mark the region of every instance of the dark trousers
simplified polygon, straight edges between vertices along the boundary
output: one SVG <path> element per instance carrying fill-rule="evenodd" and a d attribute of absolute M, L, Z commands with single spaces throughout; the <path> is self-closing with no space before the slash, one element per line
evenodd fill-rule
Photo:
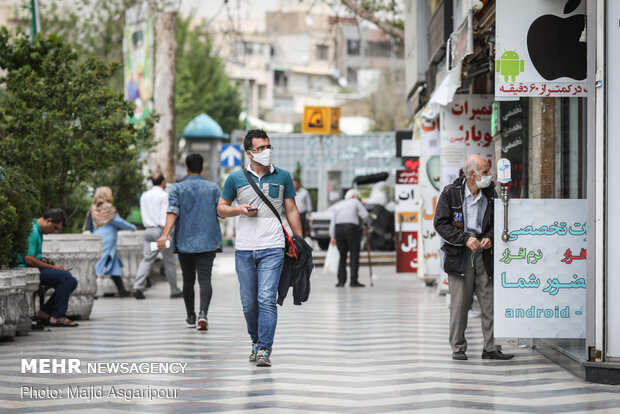
<path fill-rule="evenodd" d="M 302 212 L 304 213 L 300 213 L 300 217 L 302 226 L 302 233 L 304 237 L 308 236 L 309 234 L 309 225 L 307 217 L 307 212 Z"/>
<path fill-rule="evenodd" d="M 194 287 L 197 273 L 200 293 L 200 310 L 207 313 L 212 296 L 212 290 L 211 279 L 213 262 L 215 257 L 215 252 L 189 253 L 185 253 L 179 252 L 178 255 L 183 277 L 183 295 L 187 313 L 188 316 L 195 314 L 194 303 Z"/>
<path fill-rule="evenodd" d="M 42 268 L 40 271 L 40 280 L 41 284 L 54 287 L 54 292 L 50 298 L 42 305 L 40 310 L 56 318 L 61 318 L 66 316 L 67 309 L 70 295 L 75 289 L 78 283 L 76 279 L 68 271 L 64 270 L 48 268 Z"/>
<path fill-rule="evenodd" d="M 336 243 L 340 256 L 338 272 L 338 282 L 344 284 L 347 279 L 346 265 L 347 259 L 347 253 L 350 253 L 350 279 L 352 284 L 358 282 L 359 259 L 362 230 L 360 226 L 350 223 L 346 223 L 344 224 L 337 224 L 335 227 L 335 235 Z"/>

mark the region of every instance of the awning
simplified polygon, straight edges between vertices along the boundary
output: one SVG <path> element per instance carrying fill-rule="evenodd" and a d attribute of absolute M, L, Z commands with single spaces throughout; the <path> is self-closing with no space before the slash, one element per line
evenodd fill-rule
<path fill-rule="evenodd" d="M 434 90 L 429 101 L 429 104 L 436 104 L 444 106 L 448 105 L 452 100 L 456 91 L 461 85 L 461 81 L 460 77 L 461 73 L 461 64 L 457 64 L 449 73 Z"/>

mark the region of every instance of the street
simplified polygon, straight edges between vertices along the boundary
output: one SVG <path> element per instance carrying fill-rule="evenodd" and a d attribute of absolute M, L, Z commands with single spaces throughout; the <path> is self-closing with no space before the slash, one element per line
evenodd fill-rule
<path fill-rule="evenodd" d="M 619 412 L 620 396 L 613 386 L 588 384 L 529 348 L 505 347 L 505 351 L 517 354 L 511 362 L 480 360 L 482 338 L 479 318 L 470 317 L 467 335 L 469 340 L 468 361 L 453 361 L 448 343 L 448 310 L 445 299 L 412 275 L 395 275 L 393 266 L 374 267 L 375 287 L 368 286 L 368 268 L 360 268 L 360 279 L 367 287 L 335 289 L 335 275 L 324 275 L 319 268 L 312 276 L 312 290 L 309 301 L 301 306 L 293 306 L 291 291 L 279 314 L 271 368 L 259 368 L 248 362 L 250 346 L 241 309 L 233 255 L 228 252 L 218 256 L 214 266 L 214 294 L 209 313 L 209 332 L 203 333 L 185 327 L 183 299 L 170 299 L 167 283 L 160 283 L 146 291 L 147 300 L 101 298 L 96 300 L 90 321 L 81 321 L 79 328 L 55 328 L 0 344 L 0 412 L 22 413 L 37 412 L 68 412 L 95 413 L 112 412 L 197 413 L 201 412 L 312 413 L 319 412 L 342 413 L 431 412 L 453 413 L 508 412 L 554 413 L 575 412 Z M 125 373 L 21 374 L 21 358 L 79 359 L 83 367 L 90 362 L 167 363 L 187 363 L 184 373 L 155 374 Z M 121 398 L 118 390 L 178 390 L 172 398 Z M 56 398 L 35 398 L 30 388 L 47 390 L 47 395 L 57 389 Z M 78 387 L 92 395 L 79 398 L 71 395 Z M 112 396 L 107 395 L 112 387 L 118 392 Z M 96 396 L 97 389 L 103 389 L 103 396 Z"/>

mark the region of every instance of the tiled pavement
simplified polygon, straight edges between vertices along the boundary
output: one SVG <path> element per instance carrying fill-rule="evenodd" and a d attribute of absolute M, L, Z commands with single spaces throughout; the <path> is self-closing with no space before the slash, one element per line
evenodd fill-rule
<path fill-rule="evenodd" d="M 514 413 L 620 412 L 620 387 L 587 384 L 530 349 L 508 348 L 517 358 L 504 362 L 480 360 L 482 338 L 478 318 L 470 318 L 468 362 L 451 361 L 447 338 L 448 311 L 443 298 L 414 278 L 394 274 L 391 268 L 377 268 L 375 287 L 334 289 L 335 278 L 315 271 L 310 301 L 298 308 L 289 301 L 280 310 L 271 368 L 258 368 L 248 362 L 249 344 L 241 310 L 232 254 L 222 254 L 215 260 L 214 295 L 209 314 L 210 330 L 206 334 L 185 328 L 182 299 L 169 299 L 167 286 L 160 284 L 147 292 L 147 300 L 104 298 L 96 301 L 91 321 L 84 321 L 77 329 L 57 328 L 49 332 L 39 332 L 0 345 L 0 412 L 14 413 L 43 412 L 117 413 L 126 411 L 159 413 L 242 412 L 269 413 L 384 413 L 388 412 L 477 413 L 491 412 Z M 79 358 L 83 365 L 89 362 L 188 362 L 185 374 L 20 374 L 21 358 Z M 67 387 L 85 390 L 103 388 L 104 395 L 111 390 L 179 390 L 176 398 L 164 399 L 134 398 L 69 398 Z M 63 398 L 49 399 L 21 398 L 21 386 L 57 390 Z M 367 268 L 362 268 L 362 279 L 367 279 Z"/>

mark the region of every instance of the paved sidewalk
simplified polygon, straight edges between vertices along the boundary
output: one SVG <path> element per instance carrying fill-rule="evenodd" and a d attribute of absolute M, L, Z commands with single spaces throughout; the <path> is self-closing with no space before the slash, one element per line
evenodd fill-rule
<path fill-rule="evenodd" d="M 209 315 L 210 330 L 206 333 L 185 328 L 183 299 L 170 299 L 168 285 L 162 282 L 146 292 L 147 300 L 104 298 L 96 300 L 90 321 L 83 321 L 77 329 L 61 328 L 17 338 L 14 343 L 0 343 L 0 412 L 20 413 L 41 412 L 119 413 L 127 411 L 157 413 L 246 412 L 267 413 L 376 413 L 399 412 L 465 413 L 498 412 L 511 413 L 620 412 L 620 387 L 587 384 L 529 349 L 506 349 L 517 354 L 513 361 L 498 362 L 480 360 L 482 337 L 478 318 L 471 318 L 467 334 L 470 342 L 469 361 L 453 362 L 447 340 L 448 311 L 444 299 L 414 277 L 394 274 L 393 267 L 372 267 L 377 277 L 374 287 L 335 289 L 336 276 L 314 271 L 310 301 L 299 307 L 293 306 L 291 297 L 280 309 L 271 368 L 258 368 L 247 361 L 250 347 L 241 310 L 233 254 L 218 255 L 214 271 L 214 294 Z M 119 373 L 115 374 L 21 374 L 21 358 L 78 358 L 84 368 L 88 362 L 175 362 L 188 364 L 184 373 L 174 374 Z M 143 392 L 167 392 L 174 398 L 122 398 L 121 391 Z M 36 393 L 57 393 L 61 398 L 33 398 L 29 387 Z M 368 283 L 368 269 L 362 268 L 361 282 Z M 86 393 L 79 399 L 68 394 L 76 390 Z"/>

